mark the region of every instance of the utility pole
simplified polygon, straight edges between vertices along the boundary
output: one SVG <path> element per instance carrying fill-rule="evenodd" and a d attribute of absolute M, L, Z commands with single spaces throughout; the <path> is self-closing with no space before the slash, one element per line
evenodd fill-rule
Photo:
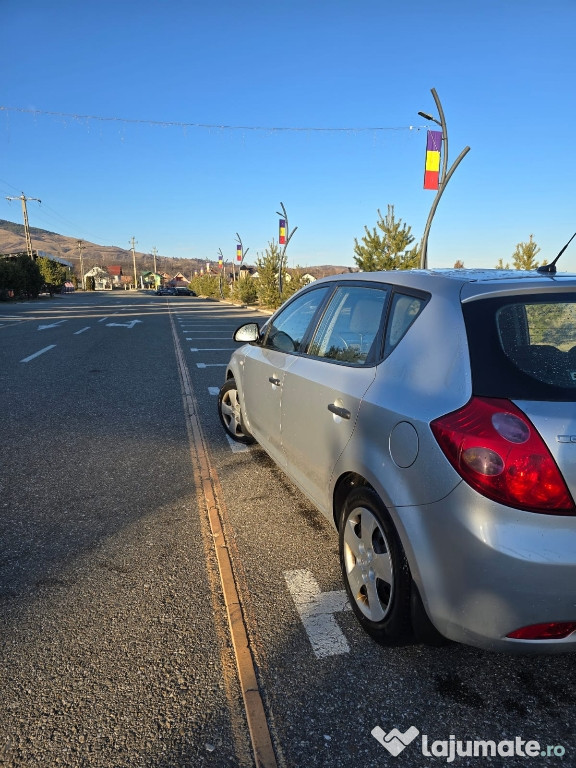
<path fill-rule="evenodd" d="M 135 246 L 136 242 L 134 236 L 131 239 L 131 247 L 133 259 L 134 281 L 134 285 L 135 291 L 137 288 L 137 276 L 136 269 L 135 250 Z"/>
<path fill-rule="evenodd" d="M 82 289 L 85 289 L 84 282 L 84 275 L 83 258 L 83 254 L 84 246 L 82 240 L 78 240 L 77 245 L 79 253 L 80 264 L 81 274 L 81 281 Z"/>
<path fill-rule="evenodd" d="M 156 247 L 153 247 L 152 250 L 153 257 L 154 263 L 154 272 L 156 275 L 157 271 L 156 262 L 157 251 Z"/>
<path fill-rule="evenodd" d="M 32 259 L 33 255 L 31 239 L 28 219 L 27 208 L 26 204 L 28 200 L 33 200 L 41 203 L 41 200 L 37 198 L 27 198 L 24 193 L 19 197 L 6 197 L 6 199 L 10 201 L 18 199 L 21 200 L 23 214 L 25 234 L 27 253 L 30 259 Z"/>

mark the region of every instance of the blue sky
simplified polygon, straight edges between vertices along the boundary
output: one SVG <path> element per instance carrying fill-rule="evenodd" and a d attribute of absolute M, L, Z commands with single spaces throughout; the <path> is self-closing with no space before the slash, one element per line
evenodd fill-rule
<path fill-rule="evenodd" d="M 288 0 L 281 4 L 256 0 L 208 2 L 197 0 L 100 0 L 96 2 L 28 0 L 23 4 L 0 0 L 4 72 L 0 92 L 0 218 L 21 223 L 21 203 L 4 199 L 24 193 L 43 202 L 27 204 L 31 225 L 102 244 L 128 248 L 133 235 L 139 251 L 216 260 L 219 249 L 233 260 L 238 231 L 252 261 L 278 233 L 279 202 L 286 206 L 290 228 L 298 227 L 288 249 L 289 265 L 353 264 L 354 239 L 376 224 L 378 207 L 385 213 L 389 203 L 419 241 L 435 194 L 422 188 L 427 127 L 418 110 L 437 115 L 430 88 L 435 88 L 443 106 L 449 133 L 449 166 L 467 144 L 471 149 L 447 186 L 433 221 L 428 248 L 429 266 L 450 267 L 459 258 L 469 267 L 493 267 L 532 235 L 542 250 L 538 258 L 551 260 L 576 229 L 575 192 L 576 65 L 574 55 L 575 0 L 330 0 Z M 576 270 L 576 246 L 572 244 L 558 265 L 561 270 Z"/>

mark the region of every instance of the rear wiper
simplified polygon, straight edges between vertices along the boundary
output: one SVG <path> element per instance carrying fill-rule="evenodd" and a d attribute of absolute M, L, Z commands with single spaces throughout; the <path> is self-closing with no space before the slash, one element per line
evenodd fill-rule
<path fill-rule="evenodd" d="M 536 269 L 538 273 L 546 273 L 551 274 L 556 273 L 556 263 L 567 248 L 570 243 L 576 236 L 576 231 L 573 236 L 569 240 L 556 257 L 550 264 L 542 265 Z"/>

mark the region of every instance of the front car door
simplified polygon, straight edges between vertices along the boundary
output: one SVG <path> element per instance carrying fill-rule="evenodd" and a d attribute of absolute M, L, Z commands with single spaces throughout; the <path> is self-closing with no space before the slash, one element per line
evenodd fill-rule
<path fill-rule="evenodd" d="M 331 285 L 324 285 L 298 295 L 284 306 L 270 320 L 262 342 L 249 345 L 241 362 L 242 396 L 247 427 L 259 443 L 282 468 L 286 465 L 281 438 L 281 405 L 285 375 L 295 362 L 304 340 L 311 333 L 323 303 L 333 289 Z"/>

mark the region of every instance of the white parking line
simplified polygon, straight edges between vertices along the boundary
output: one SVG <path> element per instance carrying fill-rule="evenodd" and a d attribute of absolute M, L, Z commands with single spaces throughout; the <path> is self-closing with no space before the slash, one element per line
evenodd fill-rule
<path fill-rule="evenodd" d="M 191 347 L 190 350 L 192 352 L 218 351 L 234 351 L 235 348 L 195 348 Z"/>
<path fill-rule="evenodd" d="M 41 355 L 55 347 L 56 345 L 53 344 L 48 346 L 29 356 L 19 361 L 22 363 L 26 363 Z"/>
<path fill-rule="evenodd" d="M 218 364 L 217 364 L 196 363 L 197 368 L 201 368 L 201 369 L 209 367 L 226 367 L 228 363 Z"/>
<path fill-rule="evenodd" d="M 74 333 L 74 335 L 78 335 L 90 329 L 90 327 L 85 327 L 81 329 Z"/>
<path fill-rule="evenodd" d="M 208 391 L 210 395 L 214 396 L 219 394 L 219 388 L 217 387 L 208 387 Z"/>
<path fill-rule="evenodd" d="M 305 569 L 284 572 L 285 579 L 317 659 L 333 655 L 349 652 L 350 648 L 343 634 L 334 617 L 334 613 L 350 609 L 345 590 L 322 593 L 312 573 Z"/>
<path fill-rule="evenodd" d="M 246 444 L 235 441 L 227 435 L 225 435 L 233 452 L 237 453 L 238 452 L 246 452 L 250 450 L 250 447 Z"/>

